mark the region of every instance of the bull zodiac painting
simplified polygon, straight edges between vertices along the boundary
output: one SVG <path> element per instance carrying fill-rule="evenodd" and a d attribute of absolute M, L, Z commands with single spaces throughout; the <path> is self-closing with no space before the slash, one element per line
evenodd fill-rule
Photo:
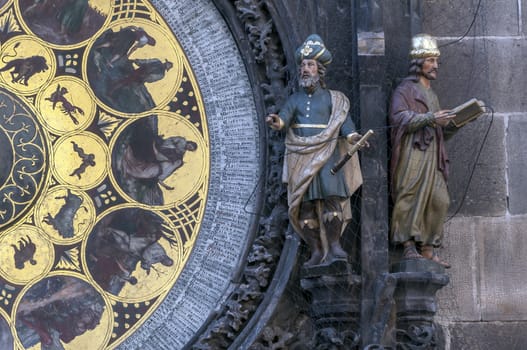
<path fill-rule="evenodd" d="M 115 348 L 152 316 L 175 284 L 191 252 L 203 218 L 209 179 L 209 148 L 207 119 L 196 78 L 177 39 L 149 1 L 71 0 L 0 0 L 0 116 L 0 145 L 4 151 L 0 156 L 0 267 L 0 348 L 58 350 Z M 141 305 L 132 318 L 123 311 L 130 305 Z"/>

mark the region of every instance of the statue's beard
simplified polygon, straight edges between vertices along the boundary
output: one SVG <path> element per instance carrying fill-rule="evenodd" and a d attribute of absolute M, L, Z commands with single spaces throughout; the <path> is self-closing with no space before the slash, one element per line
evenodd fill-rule
<path fill-rule="evenodd" d="M 314 89 L 318 83 L 320 79 L 320 77 L 317 73 L 317 75 L 313 76 L 300 77 L 299 83 L 300 87 L 308 89 Z"/>
<path fill-rule="evenodd" d="M 431 80 L 436 80 L 436 78 L 438 70 L 434 68 L 435 69 L 432 69 L 427 72 L 423 72 L 421 73 L 426 79 Z M 435 75 L 431 74 L 434 73 L 435 73 Z"/>

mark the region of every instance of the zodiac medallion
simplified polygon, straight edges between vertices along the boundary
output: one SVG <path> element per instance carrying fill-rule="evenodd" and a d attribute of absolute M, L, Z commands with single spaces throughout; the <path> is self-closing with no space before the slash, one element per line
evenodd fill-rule
<path fill-rule="evenodd" d="M 148 1 L 75 0 L 0 0 L 0 147 L 0 349 L 108 349 L 117 347 L 152 315 L 176 282 L 191 252 L 202 221 L 208 190 L 210 149 L 207 119 L 200 91 L 193 71 L 178 40 Z"/>

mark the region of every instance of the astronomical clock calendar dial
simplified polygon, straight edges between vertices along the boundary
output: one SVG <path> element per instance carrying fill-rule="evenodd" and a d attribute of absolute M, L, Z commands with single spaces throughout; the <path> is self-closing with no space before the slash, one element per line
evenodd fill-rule
<path fill-rule="evenodd" d="M 175 33 L 177 21 L 192 17 L 192 2 L 116 0 L 0 0 L 0 349 L 111 349 L 125 345 L 132 335 L 147 323 L 163 322 L 165 310 L 176 310 L 182 294 L 172 289 L 193 290 L 192 278 L 179 279 L 189 262 L 203 225 L 216 228 L 216 235 L 226 229 L 207 221 L 206 210 L 210 188 L 231 164 L 227 155 L 215 173 L 211 129 L 221 137 L 236 138 L 236 134 L 225 134 L 224 118 L 236 113 L 235 103 L 222 108 L 229 98 L 212 98 L 208 108 L 202 87 L 212 92 L 213 80 L 198 81 L 197 72 L 205 76 L 219 68 L 200 66 L 195 52 L 190 60 L 186 49 L 194 50 L 191 40 Z M 210 280 L 228 281 L 230 265 L 202 264 L 206 259 L 236 260 L 240 255 L 231 252 L 230 239 L 203 234 L 204 254 L 196 253 L 194 271 L 212 271 Z M 238 96 L 241 105 L 249 106 L 240 118 L 232 118 L 238 130 L 253 130 L 254 109 L 250 96 Z M 252 131 L 236 144 L 259 139 L 256 131 Z M 197 1 L 194 6 L 216 11 L 209 1 Z M 189 22 L 188 35 L 204 30 Z M 228 206 L 215 205 L 214 209 L 230 216 Z M 249 190 L 257 179 L 254 171 L 247 182 Z M 241 61 L 237 57 L 230 69 L 238 69 Z M 191 317 L 206 317 L 208 312 L 197 312 Z M 169 15 L 180 16 L 169 24 Z M 192 327 L 198 328 L 201 321 L 195 320 Z M 236 47 L 228 40 L 229 51 Z M 210 304 L 213 309 L 215 296 L 211 296 Z M 250 121 L 242 126 L 243 117 Z M 233 236 L 236 243 L 244 240 Z M 217 197 L 227 198 L 218 191 Z"/>

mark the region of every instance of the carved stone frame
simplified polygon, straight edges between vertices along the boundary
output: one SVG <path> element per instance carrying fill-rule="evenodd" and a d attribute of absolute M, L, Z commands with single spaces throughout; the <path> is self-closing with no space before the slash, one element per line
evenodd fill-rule
<path fill-rule="evenodd" d="M 282 166 L 281 161 L 284 150 L 282 135 L 277 132 L 269 131 L 265 140 L 261 140 L 268 153 L 263 157 L 266 161 L 262 166 L 265 182 L 259 199 L 263 204 L 263 215 L 256 218 L 252 230 L 253 244 L 246 253 L 245 266 L 240 266 L 234 280 L 237 286 L 226 299 L 220 312 L 216 313 L 188 344 L 186 348 L 199 349 L 246 348 L 255 341 L 271 316 L 277 302 L 275 297 L 281 294 L 288 280 L 295 262 L 298 248 L 298 240 L 291 234 L 286 235 L 288 222 L 287 215 L 286 190 L 281 181 Z M 282 33 L 276 10 L 270 2 L 258 0 L 213 0 L 231 30 L 245 64 L 253 90 L 257 110 L 263 126 L 264 115 L 276 112 L 291 89 L 288 85 L 288 77 L 295 71 L 285 63 L 293 61 L 286 56 L 286 52 L 292 52 L 287 41 L 283 42 L 277 33 Z M 265 294 L 268 289 L 273 290 L 272 294 Z"/>

